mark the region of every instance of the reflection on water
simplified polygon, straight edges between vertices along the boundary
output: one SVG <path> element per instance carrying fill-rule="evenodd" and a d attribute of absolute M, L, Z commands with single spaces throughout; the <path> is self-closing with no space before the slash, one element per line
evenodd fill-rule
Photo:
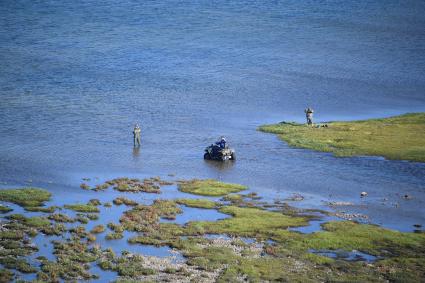
<path fill-rule="evenodd" d="M 133 147 L 133 153 L 132 151 L 134 159 L 137 160 L 139 158 L 140 152 L 140 147 Z"/>
<path fill-rule="evenodd" d="M 228 170 L 228 169 L 233 167 L 235 162 L 238 162 L 236 161 L 228 160 L 224 161 L 208 160 L 204 160 L 205 164 L 209 167 L 207 168 L 214 169 L 219 171 L 223 171 Z"/>
<path fill-rule="evenodd" d="M 350 251 L 340 250 L 318 250 L 310 249 L 309 252 L 320 255 L 336 259 L 338 259 L 350 261 L 360 261 L 373 262 L 379 259 L 375 256 L 355 250 Z"/>

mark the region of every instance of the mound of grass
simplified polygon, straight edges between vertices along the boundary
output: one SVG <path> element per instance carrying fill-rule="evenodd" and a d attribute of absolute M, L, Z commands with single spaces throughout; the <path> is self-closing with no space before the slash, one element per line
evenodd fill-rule
<path fill-rule="evenodd" d="M 44 202 L 48 201 L 51 197 L 51 193 L 46 190 L 37 188 L 22 188 L 18 189 L 10 189 L 0 190 L 0 200 L 17 204 L 24 207 L 36 207 L 44 205 Z"/>
<path fill-rule="evenodd" d="M 11 208 L 0 204 L 0 213 L 7 213 L 11 211 L 13 211 L 13 209 Z"/>
<path fill-rule="evenodd" d="M 327 123 L 328 127 L 313 127 L 302 124 L 290 123 L 283 122 L 278 124 L 259 126 L 260 131 L 277 134 L 281 139 L 285 141 L 291 146 L 327 152 L 332 152 L 337 156 L 347 156 L 362 155 L 383 156 L 389 159 L 417 161 L 421 162 L 425 162 L 425 113 L 413 113 L 389 118 L 347 122 L 337 122 Z"/>
<path fill-rule="evenodd" d="M 96 225 L 91 231 L 91 233 L 95 233 L 95 234 L 104 232 L 105 230 L 105 226 L 103 225 Z"/>
<path fill-rule="evenodd" d="M 237 184 L 225 183 L 215 180 L 211 179 L 201 180 L 195 179 L 193 180 L 180 182 L 178 189 L 183 192 L 199 195 L 208 196 L 223 196 L 231 193 L 235 193 L 247 189 L 247 187 L 242 185 Z"/>
<path fill-rule="evenodd" d="M 341 249 L 349 251 L 354 250 L 359 250 L 366 253 L 378 256 L 411 256 L 417 254 L 425 255 L 425 233 L 405 233 L 387 229 L 374 225 L 359 224 L 351 221 L 333 221 L 322 224 L 324 231 L 313 233 L 307 236 L 300 242 L 307 248 L 319 250 L 334 250 Z"/>
<path fill-rule="evenodd" d="M 277 231 L 282 230 L 287 231 L 285 230 L 289 227 L 303 226 L 308 225 L 308 219 L 303 217 L 285 215 L 278 212 L 272 212 L 255 208 L 251 208 L 231 206 L 226 206 L 219 209 L 220 212 L 232 215 L 233 217 L 213 222 L 191 222 L 187 225 L 203 229 L 206 233 L 221 234 L 226 234 L 242 236 L 251 236 L 255 237 L 266 238 L 272 235 Z"/>
<path fill-rule="evenodd" d="M 137 202 L 127 198 L 123 197 L 118 197 L 114 199 L 113 202 L 116 205 L 121 205 L 123 204 L 129 206 L 136 206 L 138 204 Z"/>
<path fill-rule="evenodd" d="M 48 226 L 51 224 L 49 220 L 47 218 L 43 217 L 28 217 L 28 218 L 20 214 L 13 214 L 7 217 L 9 219 L 18 221 L 25 225 L 29 227 L 40 228 L 47 226 Z"/>
<path fill-rule="evenodd" d="M 66 242 L 52 241 L 54 246 L 54 253 L 57 259 L 56 261 L 41 260 L 41 269 L 37 274 L 37 278 L 39 282 L 44 282 L 77 281 L 96 279 L 95 275 L 91 274 L 87 265 L 92 262 L 96 261 L 98 259 L 99 251 L 96 247 L 89 248 L 88 244 L 75 239 L 72 241 Z"/>
<path fill-rule="evenodd" d="M 99 212 L 99 210 L 96 206 L 89 204 L 75 204 L 71 205 L 64 205 L 65 208 L 73 210 L 79 212 L 94 213 Z"/>
<path fill-rule="evenodd" d="M 49 207 L 25 207 L 25 209 L 26 211 L 35 212 L 53 213 L 60 207 L 55 206 L 51 206 Z"/>
<path fill-rule="evenodd" d="M 184 205 L 190 207 L 200 208 L 211 209 L 216 208 L 219 204 L 215 202 L 208 199 L 179 199 L 175 201 L 177 202 L 176 203 Z"/>

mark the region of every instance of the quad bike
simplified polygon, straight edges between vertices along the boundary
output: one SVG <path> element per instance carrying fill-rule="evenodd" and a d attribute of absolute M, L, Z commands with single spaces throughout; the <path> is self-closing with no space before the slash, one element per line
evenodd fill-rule
<path fill-rule="evenodd" d="M 236 156 L 234 150 L 226 146 L 223 148 L 218 145 L 214 144 L 211 144 L 211 145 L 205 148 L 204 159 L 209 160 L 219 160 L 217 161 L 236 160 Z"/>

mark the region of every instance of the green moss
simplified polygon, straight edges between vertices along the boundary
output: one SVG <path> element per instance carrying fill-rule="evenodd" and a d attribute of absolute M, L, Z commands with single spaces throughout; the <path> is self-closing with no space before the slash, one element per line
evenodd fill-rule
<path fill-rule="evenodd" d="M 55 206 L 51 206 L 49 207 L 25 207 L 25 209 L 26 211 L 35 212 L 53 213 L 60 207 Z"/>
<path fill-rule="evenodd" d="M 46 190 L 42 189 L 34 188 L 22 188 L 20 189 L 4 189 L 0 190 L 0 200 L 14 203 L 20 205 L 24 207 L 30 207 L 43 206 L 44 202 L 49 200 L 52 194 Z"/>
<path fill-rule="evenodd" d="M 345 122 L 337 122 L 327 123 L 328 127 L 323 127 L 317 128 L 299 124 L 282 122 L 278 124 L 261 126 L 258 130 L 277 134 L 280 138 L 292 146 L 327 152 L 332 152 L 337 156 L 370 155 L 379 156 L 383 156 L 389 159 L 398 159 L 425 162 L 425 113 L 415 113 L 382 119 L 374 119 L 361 121 Z"/>
<path fill-rule="evenodd" d="M 64 205 L 65 208 L 80 212 L 92 213 L 93 212 L 99 212 L 99 210 L 96 206 L 88 204 L 75 204 L 71 205 Z"/>
<path fill-rule="evenodd" d="M 232 206 L 221 207 L 220 212 L 232 215 L 233 217 L 213 222 L 191 222 L 187 225 L 190 226 L 196 225 L 204 229 L 206 233 L 215 233 L 220 234 L 224 233 L 234 235 L 269 237 L 279 230 L 285 231 L 289 227 L 303 226 L 308 225 L 308 219 L 303 217 L 289 216 L 281 213 L 268 211 L 255 208 L 244 208 Z"/>
<path fill-rule="evenodd" d="M 421 233 L 404 233 L 383 228 L 373 225 L 368 225 L 347 221 L 334 221 L 323 224 L 324 231 L 313 233 L 305 236 L 302 241 L 297 241 L 297 245 L 302 245 L 306 248 L 321 250 L 325 249 L 334 250 L 341 249 L 349 251 L 354 250 L 359 250 L 366 253 L 378 256 L 400 256 L 425 255 L 425 234 Z"/>
<path fill-rule="evenodd" d="M 175 201 L 179 204 L 181 204 L 190 207 L 203 208 L 207 209 L 211 209 L 216 208 L 219 204 L 215 202 L 208 199 L 179 199 Z"/>
<path fill-rule="evenodd" d="M 199 195 L 210 196 L 222 196 L 226 195 L 230 193 L 235 193 L 246 189 L 247 187 L 242 185 L 236 184 L 225 183 L 214 180 L 213 179 L 201 180 L 194 179 L 194 180 L 180 182 L 179 186 L 179 190 L 183 192 Z"/>
<path fill-rule="evenodd" d="M 22 231 L 10 230 L 2 230 L 4 231 L 0 231 L 0 239 L 5 240 L 9 239 L 10 240 L 18 240 L 22 239 L 24 234 L 23 233 Z"/>
<path fill-rule="evenodd" d="M 44 217 L 30 217 L 28 218 L 20 214 L 12 214 L 11 216 L 10 214 L 7 218 L 12 220 L 16 220 L 29 227 L 40 228 L 51 225 L 50 224 L 50 221 Z"/>
<path fill-rule="evenodd" d="M 13 209 L 9 207 L 2 205 L 0 205 L 0 213 L 9 213 L 7 212 L 13 211 Z"/>

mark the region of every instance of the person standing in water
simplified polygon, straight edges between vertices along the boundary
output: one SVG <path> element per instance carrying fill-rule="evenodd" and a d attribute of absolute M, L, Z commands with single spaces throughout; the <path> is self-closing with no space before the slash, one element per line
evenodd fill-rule
<path fill-rule="evenodd" d="M 312 125 L 313 123 L 313 116 L 314 110 L 310 107 L 308 107 L 308 108 L 304 110 L 304 111 L 306 115 L 307 125 Z"/>
<path fill-rule="evenodd" d="M 141 140 L 140 136 L 141 134 L 141 130 L 138 124 L 135 124 L 133 132 L 134 138 L 134 147 L 142 145 L 141 144 Z"/>

